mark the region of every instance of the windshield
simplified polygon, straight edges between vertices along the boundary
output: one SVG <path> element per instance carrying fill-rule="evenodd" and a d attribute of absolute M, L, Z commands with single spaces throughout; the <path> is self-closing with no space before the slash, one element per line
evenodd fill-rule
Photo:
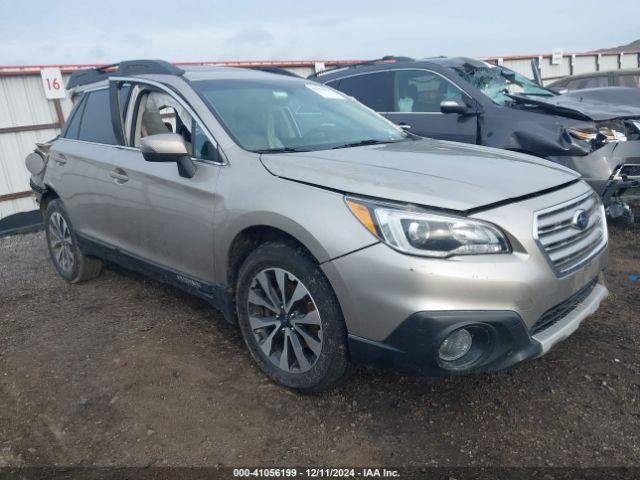
<path fill-rule="evenodd" d="M 308 151 L 359 145 L 396 142 L 407 139 L 410 135 L 384 118 L 347 96 L 323 85 L 297 80 L 276 78 L 264 80 L 208 80 L 194 81 L 192 85 L 212 110 L 227 131 L 242 148 L 256 152 Z"/>
<path fill-rule="evenodd" d="M 480 67 L 468 64 L 463 65 L 454 69 L 464 80 L 470 83 L 481 91 L 497 104 L 504 105 L 513 101 L 508 95 L 525 95 L 549 97 L 556 95 L 553 92 L 541 87 L 522 75 L 515 72 L 488 64 L 486 66 Z"/>

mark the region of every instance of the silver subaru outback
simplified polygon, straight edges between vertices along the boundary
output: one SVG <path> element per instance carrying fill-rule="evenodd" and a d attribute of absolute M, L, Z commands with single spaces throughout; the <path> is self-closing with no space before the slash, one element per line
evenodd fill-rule
<path fill-rule="evenodd" d="M 492 149 L 415 137 L 342 93 L 328 87 L 291 76 L 234 68 L 181 69 L 162 61 L 130 61 L 106 68 L 76 72 L 67 85 L 76 103 L 61 135 L 26 158 L 32 185 L 42 209 L 49 249 L 56 271 L 71 284 L 98 276 L 104 260 L 115 262 L 184 289 L 211 302 L 229 321 L 238 323 L 253 359 L 270 378 L 287 387 L 309 392 L 330 388 L 342 379 L 350 363 L 367 361 L 433 376 L 500 370 L 543 354 L 578 328 L 608 294 L 602 278 L 607 260 L 607 229 L 602 204 L 594 191 L 571 170 L 529 156 Z"/>

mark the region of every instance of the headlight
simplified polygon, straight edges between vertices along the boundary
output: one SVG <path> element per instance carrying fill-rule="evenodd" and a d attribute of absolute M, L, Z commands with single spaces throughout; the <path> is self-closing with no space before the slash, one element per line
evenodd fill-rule
<path fill-rule="evenodd" d="M 597 137 L 599 133 L 595 130 L 591 130 L 576 128 L 567 128 L 570 135 L 578 139 L 586 141 L 594 141 Z"/>
<path fill-rule="evenodd" d="M 604 136 L 604 143 L 614 142 L 619 141 L 627 141 L 627 137 L 625 133 L 614 128 L 610 127 L 599 127 L 599 133 Z"/>
<path fill-rule="evenodd" d="M 432 257 L 442 258 L 459 255 L 510 253 L 511 249 L 505 235 L 496 227 L 488 223 L 468 218 L 437 214 L 384 203 L 380 203 L 347 196 L 346 203 L 358 220 L 374 235 L 391 247 L 404 253 Z"/>
<path fill-rule="evenodd" d="M 614 142 L 627 141 L 627 137 L 624 131 L 624 126 L 621 127 L 615 122 L 597 124 L 597 129 L 567 128 L 567 130 L 571 136 L 577 139 L 592 143 L 597 148 L 607 143 Z"/>

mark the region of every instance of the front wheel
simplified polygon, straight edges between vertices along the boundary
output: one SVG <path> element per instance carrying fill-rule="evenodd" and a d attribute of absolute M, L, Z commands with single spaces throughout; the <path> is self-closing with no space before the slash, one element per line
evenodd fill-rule
<path fill-rule="evenodd" d="M 260 246 L 247 258 L 240 270 L 236 298 L 240 328 L 251 355 L 265 373 L 279 384 L 304 392 L 319 392 L 335 386 L 345 375 L 348 365 L 346 341 L 347 337 L 346 330 L 340 307 L 329 282 L 315 262 L 300 247 L 278 242 L 270 242 Z"/>

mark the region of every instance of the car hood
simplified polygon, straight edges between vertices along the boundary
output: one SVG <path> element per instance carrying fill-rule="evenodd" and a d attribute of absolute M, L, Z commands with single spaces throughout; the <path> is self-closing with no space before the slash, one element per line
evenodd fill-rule
<path fill-rule="evenodd" d="M 607 87 L 605 88 L 585 89 L 568 92 L 564 94 L 548 98 L 519 95 L 511 96 L 517 103 L 535 105 L 555 114 L 589 120 L 598 121 L 610 120 L 619 118 L 640 117 L 640 89 L 623 87 Z"/>
<path fill-rule="evenodd" d="M 279 177 L 344 192 L 452 210 L 464 211 L 527 195 L 572 181 L 580 176 L 575 172 L 548 161 L 521 154 L 483 147 L 428 139 L 422 139 L 381 145 L 298 153 L 262 154 L 261 159 L 267 171 Z"/>

